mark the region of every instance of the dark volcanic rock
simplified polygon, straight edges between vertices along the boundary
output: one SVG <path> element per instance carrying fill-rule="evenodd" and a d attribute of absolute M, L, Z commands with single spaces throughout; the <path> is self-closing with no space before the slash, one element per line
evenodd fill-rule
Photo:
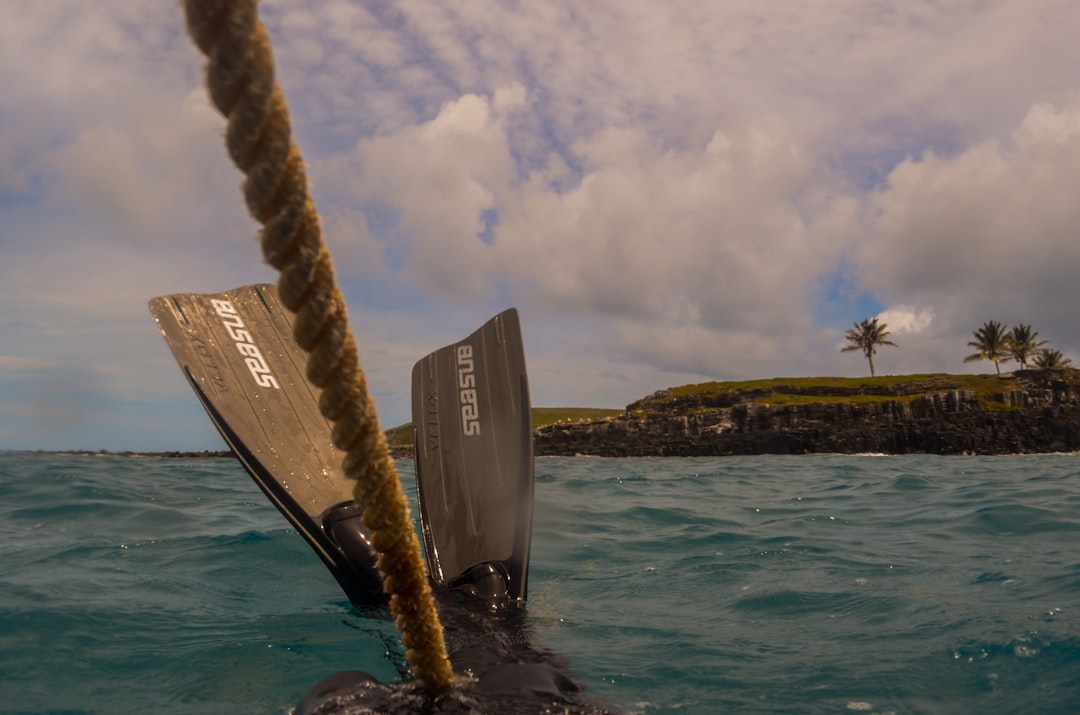
<path fill-rule="evenodd" d="M 623 417 L 545 426 L 535 432 L 535 451 L 538 456 L 571 455 L 616 456 L 710 456 L 756 454 L 863 453 L 1009 454 L 1080 450 L 1080 390 L 1051 373 L 1028 371 L 1014 374 L 1022 379 L 1026 389 L 1006 391 L 984 400 L 974 392 L 956 389 L 926 392 L 934 384 L 908 383 L 879 391 L 880 401 L 843 401 L 842 388 L 783 389 L 786 394 L 831 396 L 833 401 L 768 404 L 757 400 L 772 393 L 766 390 L 673 398 L 672 391 L 662 391 L 629 406 Z M 864 389 L 857 394 L 871 394 Z"/>

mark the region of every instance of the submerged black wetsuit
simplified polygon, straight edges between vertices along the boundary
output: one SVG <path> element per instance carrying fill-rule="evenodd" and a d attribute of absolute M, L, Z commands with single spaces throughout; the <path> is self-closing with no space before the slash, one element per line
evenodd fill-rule
<path fill-rule="evenodd" d="M 482 598 L 441 590 L 436 595 L 452 662 L 461 681 L 451 694 L 433 697 L 414 683 L 391 685 L 381 683 L 362 671 L 343 671 L 321 681 L 304 696 L 295 715 L 362 715 L 368 713 L 411 715 L 418 713 L 488 713 L 492 715 L 560 714 L 573 715 L 613 715 L 616 711 L 602 706 L 585 697 L 583 684 L 571 675 L 564 659 L 532 636 L 524 603 L 505 603 L 494 605 Z"/>

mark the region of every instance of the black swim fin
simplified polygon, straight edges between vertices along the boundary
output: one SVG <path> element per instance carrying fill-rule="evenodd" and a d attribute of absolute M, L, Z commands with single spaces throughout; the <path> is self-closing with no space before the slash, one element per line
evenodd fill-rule
<path fill-rule="evenodd" d="M 526 597 L 532 524 L 534 475 L 531 413 L 523 344 L 517 310 L 511 309 L 501 313 L 463 341 L 438 350 L 415 364 L 412 377 L 412 411 L 416 451 L 416 481 L 429 569 L 433 581 L 452 589 L 462 589 L 495 600 L 523 601 Z"/>
<path fill-rule="evenodd" d="M 280 304 L 274 285 L 255 285 L 213 295 L 180 294 L 154 298 L 148 305 L 178 363 L 216 427 L 259 487 L 319 555 L 351 601 L 360 606 L 386 603 L 367 529 L 360 522 L 361 509 L 352 499 L 351 486 L 340 467 L 343 456 L 331 445 L 330 424 L 318 411 L 317 396 L 305 377 L 306 355 L 292 338 L 292 314 Z"/>

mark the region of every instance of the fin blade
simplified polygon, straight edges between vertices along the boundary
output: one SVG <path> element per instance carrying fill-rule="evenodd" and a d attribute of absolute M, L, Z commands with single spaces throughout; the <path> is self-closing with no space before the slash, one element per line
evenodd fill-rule
<path fill-rule="evenodd" d="M 219 294 L 177 294 L 153 298 L 148 305 L 170 349 L 215 426 L 259 487 L 318 554 L 352 601 L 360 605 L 382 603 L 385 599 L 371 549 L 364 550 L 368 534 L 360 525 L 349 483 L 340 469 L 342 455 L 332 446 L 329 422 L 319 413 L 317 396 L 305 377 L 306 354 L 292 339 L 293 316 L 278 300 L 276 286 L 267 284 L 242 287 Z"/>
<path fill-rule="evenodd" d="M 515 308 L 500 313 L 466 339 L 436 351 L 415 364 L 413 372 L 412 407 L 416 446 L 416 480 L 430 574 L 435 581 L 446 586 L 479 564 L 498 563 L 506 573 L 510 598 L 526 599 L 527 579 L 532 526 L 534 473 L 531 410 L 520 321 Z"/>

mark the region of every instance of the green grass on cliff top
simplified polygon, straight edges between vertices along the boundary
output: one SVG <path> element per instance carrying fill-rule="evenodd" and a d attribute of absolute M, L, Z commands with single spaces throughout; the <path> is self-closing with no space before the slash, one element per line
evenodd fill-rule
<path fill-rule="evenodd" d="M 855 402 L 910 401 L 924 394 L 953 390 L 965 390 L 974 392 L 985 401 L 1003 392 L 1024 389 L 1023 382 L 1010 374 L 1000 375 L 934 373 L 935 374 L 893 375 L 854 378 L 834 377 L 808 377 L 776 378 L 746 381 L 718 381 L 680 386 L 670 390 L 670 399 L 700 395 L 718 395 L 724 393 L 733 393 L 754 401 L 781 404 L 824 402 Z M 828 394 L 829 388 L 837 390 L 836 394 Z"/>

